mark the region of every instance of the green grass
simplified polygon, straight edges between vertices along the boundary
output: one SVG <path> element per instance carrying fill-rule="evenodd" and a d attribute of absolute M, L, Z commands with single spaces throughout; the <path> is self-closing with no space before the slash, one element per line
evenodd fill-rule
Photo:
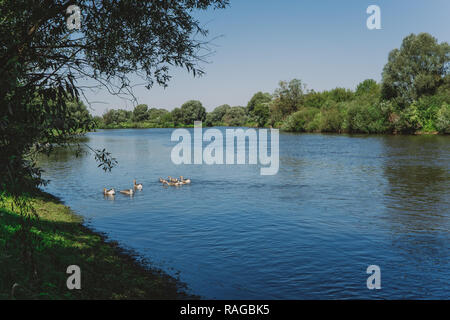
<path fill-rule="evenodd" d="M 186 293 L 186 287 L 176 279 L 155 268 L 144 267 L 144 262 L 138 262 L 137 256 L 120 248 L 117 243 L 108 241 L 103 235 L 94 232 L 82 225 L 82 220 L 67 207 L 48 194 L 40 193 L 33 197 L 32 203 L 40 219 L 31 220 L 31 231 L 27 234 L 31 240 L 24 242 L 21 237 L 21 222 L 23 218 L 11 211 L 10 201 L 5 201 L 0 209 L 0 299 L 176 299 L 197 298 Z M 68 265 L 78 265 L 81 269 L 81 290 L 68 290 L 66 286 L 68 276 L 66 272 Z M 29 255 L 30 250 L 24 250 L 24 243 L 31 243 L 33 255 Z M 11 292 L 14 284 L 18 284 L 13 298 Z"/>

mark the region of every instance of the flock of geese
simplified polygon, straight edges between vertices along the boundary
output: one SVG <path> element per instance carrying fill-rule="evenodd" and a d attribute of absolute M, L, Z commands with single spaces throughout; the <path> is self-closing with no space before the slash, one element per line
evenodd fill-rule
<path fill-rule="evenodd" d="M 170 177 L 169 175 L 168 179 L 159 178 L 160 183 L 164 185 L 171 186 L 180 186 L 191 183 L 191 179 L 186 179 L 182 176 L 181 175 L 179 179 Z M 141 183 L 137 183 L 135 179 L 133 182 L 133 188 L 120 191 L 121 194 L 132 196 L 136 191 L 137 190 L 143 190 L 143 186 Z M 116 193 L 114 188 L 110 189 L 104 188 L 102 193 L 106 196 L 114 196 Z"/>
<path fill-rule="evenodd" d="M 173 178 L 169 176 L 168 179 L 166 179 L 160 178 L 159 180 L 163 185 L 174 186 L 179 186 L 192 183 L 190 179 L 184 179 L 183 175 L 182 177 L 181 175 L 180 178 L 181 179 Z"/>

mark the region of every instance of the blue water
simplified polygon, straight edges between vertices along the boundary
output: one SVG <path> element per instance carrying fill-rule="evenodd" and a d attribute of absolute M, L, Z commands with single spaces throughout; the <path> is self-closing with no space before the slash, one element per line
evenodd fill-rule
<path fill-rule="evenodd" d="M 276 176 L 261 176 L 257 165 L 173 165 L 169 154 L 176 143 L 170 141 L 171 129 L 149 129 L 145 130 L 110 130 L 88 134 L 88 144 L 95 148 L 106 148 L 120 163 L 110 174 L 99 169 L 92 155 L 74 157 L 70 152 L 61 150 L 50 158 L 42 157 L 41 162 L 46 171 L 44 177 L 52 180 L 45 190 L 57 196 L 86 219 L 86 224 L 142 255 L 158 267 L 186 282 L 191 292 L 206 298 L 229 299 L 324 299 L 371 298 L 392 299 L 415 298 L 450 298 L 450 136 L 365 136 L 280 134 L 280 169 Z M 117 194 L 113 200 L 102 195 L 103 187 L 119 190 L 130 188 L 135 177 L 145 188 L 132 198 Z M 366 269 L 369 265 L 378 265 L 381 269 L 381 290 L 368 290 Z M 187 176 L 194 182 L 179 188 L 162 186 L 158 181 L 159 176 Z"/>

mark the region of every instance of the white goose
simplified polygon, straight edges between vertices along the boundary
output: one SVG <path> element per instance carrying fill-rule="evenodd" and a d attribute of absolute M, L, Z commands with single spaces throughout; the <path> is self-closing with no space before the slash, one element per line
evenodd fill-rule
<path fill-rule="evenodd" d="M 143 185 L 139 183 L 138 185 L 136 182 L 136 180 L 134 180 L 134 188 L 138 190 L 142 190 L 143 189 Z"/>
<path fill-rule="evenodd" d="M 180 176 L 180 181 L 184 184 L 190 184 L 191 182 L 191 180 L 189 179 L 184 179 L 184 177 L 182 176 Z"/>
<path fill-rule="evenodd" d="M 104 195 L 115 195 L 115 190 L 113 189 L 107 190 L 105 187 L 104 190 Z"/>
<path fill-rule="evenodd" d="M 126 195 L 128 195 L 132 196 L 134 193 L 133 189 L 128 189 L 130 190 L 123 190 L 119 192 Z"/>

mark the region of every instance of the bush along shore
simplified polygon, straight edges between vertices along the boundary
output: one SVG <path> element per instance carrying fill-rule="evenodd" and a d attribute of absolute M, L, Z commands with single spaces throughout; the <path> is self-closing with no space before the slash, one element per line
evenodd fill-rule
<path fill-rule="evenodd" d="M 89 229 L 82 224 L 82 219 L 51 195 L 37 191 L 25 201 L 31 207 L 32 215 L 26 216 L 14 213 L 18 210 L 6 196 L 0 206 L 0 299 L 171 299 L 194 299 L 198 297 L 186 293 L 186 286 L 178 280 L 155 268 L 146 267 L 148 264 L 133 253 L 120 248 L 116 242 L 107 241 L 106 237 Z M 72 265 L 80 266 L 81 272 L 81 290 L 68 290 L 67 281 L 71 274 L 66 274 L 67 268 Z"/>
<path fill-rule="evenodd" d="M 371 79 L 364 80 L 353 90 L 337 88 L 320 92 L 309 90 L 301 80 L 281 81 L 273 94 L 261 92 L 256 93 L 245 106 L 222 105 L 207 113 L 200 101 L 191 100 L 170 112 L 164 109 L 150 108 L 144 104 L 137 105 L 134 110 L 112 109 L 99 116 L 93 118 L 96 127 L 102 129 L 133 128 L 168 128 L 192 126 L 195 120 L 201 120 L 207 126 L 275 127 L 288 132 L 365 133 L 370 134 L 450 134 L 450 47 L 448 43 L 440 43 L 429 34 L 423 33 L 416 35 L 412 34 L 405 38 L 400 48 L 390 52 L 387 63 L 383 69 L 381 84 Z"/>

